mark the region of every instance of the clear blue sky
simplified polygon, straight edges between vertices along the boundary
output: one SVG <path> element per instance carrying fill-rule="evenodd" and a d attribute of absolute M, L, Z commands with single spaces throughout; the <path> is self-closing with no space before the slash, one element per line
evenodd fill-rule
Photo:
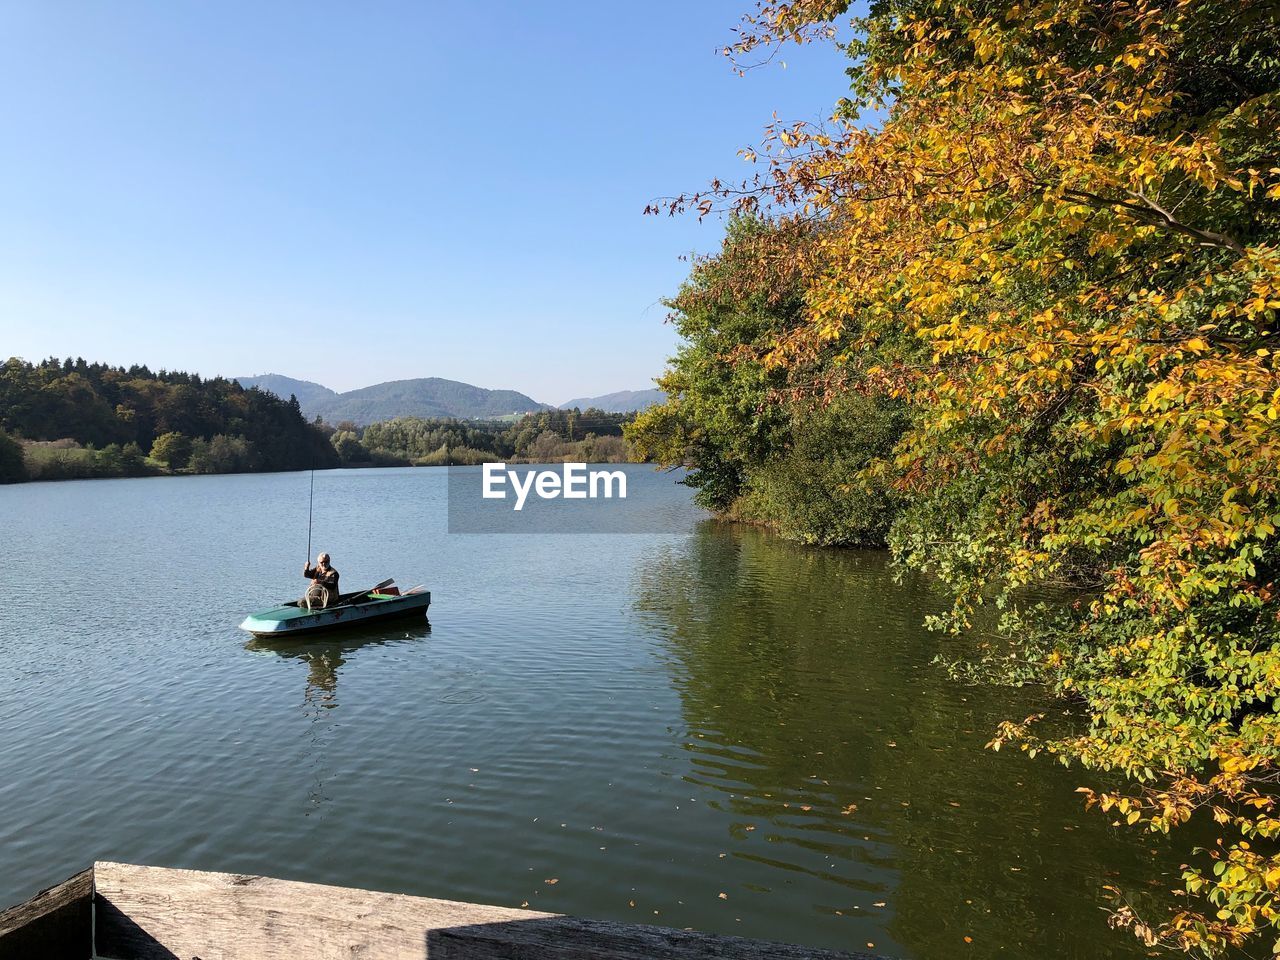
<path fill-rule="evenodd" d="M 676 342 L 660 303 L 688 272 L 679 255 L 717 247 L 721 223 L 640 215 L 650 199 L 748 172 L 736 151 L 755 142 L 775 111 L 783 119 L 823 119 L 846 87 L 841 56 L 831 49 L 786 49 L 787 70 L 773 65 L 738 78 L 717 51 L 751 0 L 446 4 L 433 2 L 307 3 L 14 1 L 0 5 L 0 128 L 0 356 L 69 356 L 233 376 L 275 371 L 345 390 L 389 379 L 434 376 L 523 391 L 544 402 L 649 386 Z"/>

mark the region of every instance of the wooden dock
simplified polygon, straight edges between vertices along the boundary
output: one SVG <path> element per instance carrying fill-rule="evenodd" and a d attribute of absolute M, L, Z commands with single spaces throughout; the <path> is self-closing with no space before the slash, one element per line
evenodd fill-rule
<path fill-rule="evenodd" d="M 870 956 L 645 925 L 586 920 L 561 915 L 249 876 L 98 862 L 93 867 L 0 914 L 0 960 L 365 960 L 658 960 L 706 960 L 732 958 L 783 960 L 877 960 Z"/>

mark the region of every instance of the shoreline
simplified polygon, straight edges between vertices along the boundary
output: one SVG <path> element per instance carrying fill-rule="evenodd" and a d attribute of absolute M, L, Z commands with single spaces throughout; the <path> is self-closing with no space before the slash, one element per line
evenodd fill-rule
<path fill-rule="evenodd" d="M 396 463 L 392 464 L 378 464 L 369 462 L 289 470 L 255 470 L 208 473 L 196 473 L 188 471 L 157 471 L 139 474 L 119 474 L 102 476 L 37 478 L 8 481 L 0 484 L 0 488 L 27 486 L 35 484 L 85 482 L 105 480 L 142 480 L 168 478 L 184 478 L 305 473 L 315 471 L 382 469 L 435 469 L 468 466 L 480 467 L 482 463 L 431 464 Z M 585 463 L 589 465 L 607 464 L 620 465 L 653 465 L 651 461 L 558 460 L 552 461 L 523 458 L 512 458 L 503 460 L 484 461 L 526 465 L 534 464 Z"/>

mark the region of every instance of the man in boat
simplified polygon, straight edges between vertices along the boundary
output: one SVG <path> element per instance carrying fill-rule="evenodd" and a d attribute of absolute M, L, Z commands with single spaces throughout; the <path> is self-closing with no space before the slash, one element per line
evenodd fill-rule
<path fill-rule="evenodd" d="M 339 574 L 330 564 L 330 557 L 328 553 L 320 553 L 315 566 L 304 565 L 304 577 L 313 581 L 309 586 L 304 597 L 302 605 L 308 608 L 318 607 L 323 608 L 337 603 L 339 596 Z"/>

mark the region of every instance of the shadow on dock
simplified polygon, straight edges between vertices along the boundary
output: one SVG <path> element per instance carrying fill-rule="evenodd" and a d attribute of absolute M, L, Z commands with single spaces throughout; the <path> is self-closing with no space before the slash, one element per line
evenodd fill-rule
<path fill-rule="evenodd" d="M 804 946 L 638 924 L 606 922 L 557 915 L 483 923 L 429 930 L 426 935 L 425 956 L 431 960 L 641 960 L 708 960 L 730 958 L 737 960 L 885 960 L 871 955 L 810 948 Z"/>

